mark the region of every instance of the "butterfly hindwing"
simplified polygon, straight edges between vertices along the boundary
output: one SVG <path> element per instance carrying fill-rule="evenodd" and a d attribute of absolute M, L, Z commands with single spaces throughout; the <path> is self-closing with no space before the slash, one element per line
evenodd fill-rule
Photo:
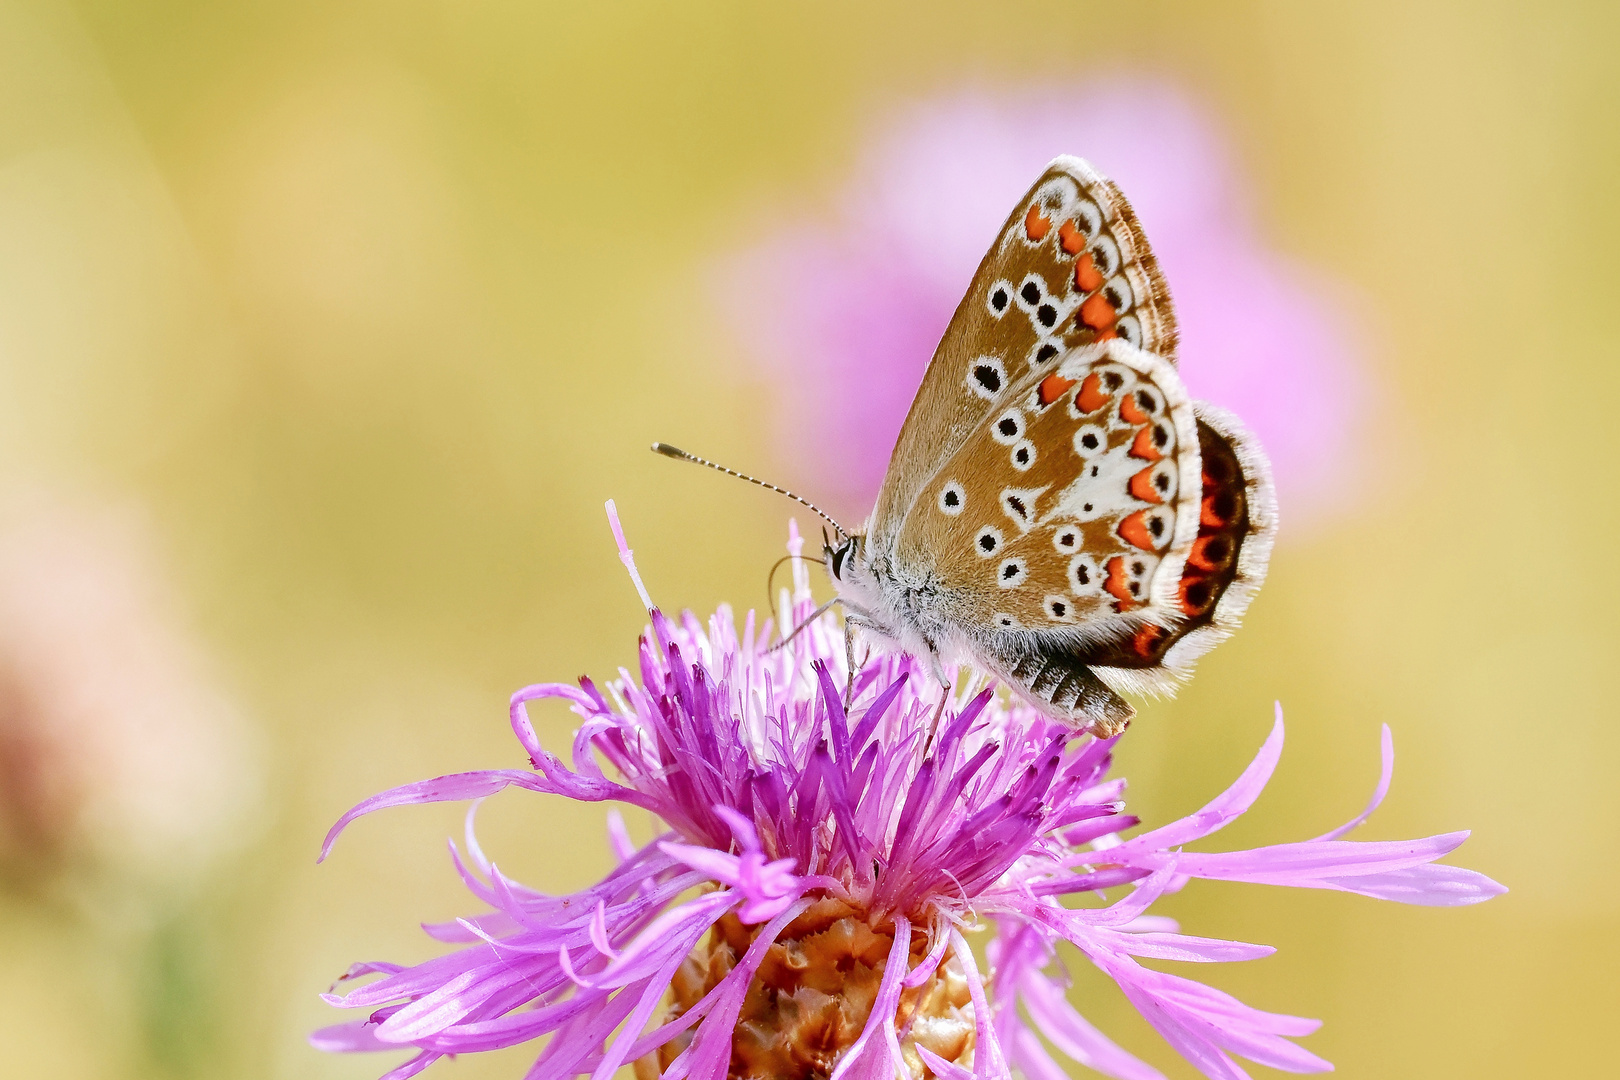
<path fill-rule="evenodd" d="M 1112 687 L 1139 692 L 1164 692 L 1190 673 L 1195 660 L 1234 631 L 1265 576 L 1278 520 L 1269 463 L 1253 439 L 1229 413 L 1203 403 L 1195 403 L 1200 460 L 1198 529 L 1177 579 L 1175 599 L 1176 620 L 1143 624 L 1131 636 L 1085 649 L 1078 656 Z"/>
<path fill-rule="evenodd" d="M 1194 410 L 1172 365 L 1117 338 L 1075 350 L 1049 372 L 1039 370 L 1013 387 L 927 484 L 897 538 L 896 559 L 909 567 L 926 567 L 944 594 L 954 597 L 955 619 L 968 629 L 1003 678 L 1056 707 L 1031 673 L 1062 666 L 1076 695 L 1085 687 L 1068 661 L 1128 640 L 1144 624 L 1174 625 L 1181 572 L 1197 538 L 1200 518 L 1200 447 Z"/>
<path fill-rule="evenodd" d="M 1133 211 L 1115 186 L 1078 158 L 1060 157 L 1052 162 L 1008 218 L 946 330 L 905 421 L 870 525 L 869 538 L 877 549 L 889 546 L 923 487 L 939 467 L 985 419 L 1014 383 L 1025 381 L 1034 371 L 1051 367 L 1074 348 L 1118 338 L 1174 363 L 1176 332 L 1167 289 Z"/>

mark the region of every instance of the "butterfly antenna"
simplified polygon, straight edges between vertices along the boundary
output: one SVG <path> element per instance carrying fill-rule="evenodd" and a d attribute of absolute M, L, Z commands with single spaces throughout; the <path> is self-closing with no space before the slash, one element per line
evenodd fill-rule
<path fill-rule="evenodd" d="M 654 442 L 651 447 L 653 451 L 665 456 L 702 465 L 781 494 L 803 505 L 833 526 L 841 536 L 847 537 L 851 534 L 836 521 L 814 504 L 794 493 L 783 488 L 718 464 L 714 462 L 662 442 Z"/>

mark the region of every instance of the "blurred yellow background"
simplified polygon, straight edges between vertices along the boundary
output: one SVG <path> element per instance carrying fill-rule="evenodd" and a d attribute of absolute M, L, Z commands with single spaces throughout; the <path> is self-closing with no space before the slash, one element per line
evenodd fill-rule
<path fill-rule="evenodd" d="M 1620 285 L 1620 7 L 1598 3 L 883 4 L 203 3 L 174 0 L 0 0 L 0 500 L 120 508 L 137 519 L 205 675 L 233 704 L 239 749 L 216 767 L 245 802 L 204 858 L 118 869 L 86 857 L 16 863 L 0 898 L 0 1072 L 16 1077 L 374 1077 L 392 1062 L 311 1051 L 305 1033 L 338 1017 L 316 997 L 354 959 L 420 960 L 439 950 L 415 925 L 471 910 L 442 846 L 461 827 L 458 807 L 409 808 L 363 821 L 318 868 L 319 837 L 348 805 L 384 787 L 454 770 L 522 765 L 503 710 L 511 689 L 628 663 L 642 618 L 611 546 L 601 506 L 616 497 L 652 594 L 667 607 L 758 604 L 784 532 L 784 503 L 646 453 L 657 437 L 794 482 L 802 470 L 771 441 L 776 401 L 704 295 L 704 266 L 748 238 L 762 205 L 823 200 L 842 181 L 870 118 L 929 92 L 1133 71 L 1173 76 L 1231 133 L 1268 244 L 1355 284 L 1375 413 L 1360 435 L 1383 464 L 1350 513 L 1291 536 L 1286 515 L 1270 581 L 1240 635 L 1209 658 L 1179 701 L 1148 706 L 1120 751 L 1134 810 L 1151 822 L 1190 811 L 1242 770 L 1283 701 L 1290 741 L 1272 790 L 1222 841 L 1268 843 L 1321 833 L 1359 808 L 1376 776 L 1378 723 L 1394 726 L 1399 767 L 1370 837 L 1476 830 L 1453 861 L 1491 874 L 1513 891 L 1477 909 L 1419 910 L 1334 894 L 1196 884 L 1170 906 L 1191 932 L 1277 944 L 1278 956 L 1201 975 L 1255 1005 L 1327 1020 L 1307 1044 L 1352 1077 L 1603 1075 L 1620 958 L 1614 653 L 1617 373 L 1613 293 Z M 504 871 L 553 890 L 583 886 L 608 867 L 600 809 L 511 794 L 485 806 L 480 836 Z M 1079 980 L 1086 1015 L 1172 1076 L 1193 1075 L 1101 980 Z M 530 1054 L 520 1049 L 436 1066 L 430 1076 L 519 1077 Z M 541 711 L 547 742 L 566 740 L 570 715 Z"/>

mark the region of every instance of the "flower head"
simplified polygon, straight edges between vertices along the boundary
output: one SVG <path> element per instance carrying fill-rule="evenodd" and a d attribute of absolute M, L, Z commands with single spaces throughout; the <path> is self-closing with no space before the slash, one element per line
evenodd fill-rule
<path fill-rule="evenodd" d="M 1436 865 L 1467 833 L 1392 843 L 1342 840 L 1383 798 L 1393 760 L 1386 730 L 1383 777 L 1370 807 L 1341 829 L 1310 841 L 1237 852 L 1183 852 L 1244 813 L 1266 783 L 1282 749 L 1281 716 L 1257 758 L 1232 787 L 1189 818 L 1125 839 L 1138 820 L 1122 812 L 1123 780 L 1108 777 L 1114 740 L 1083 739 L 977 684 L 949 694 L 910 656 L 879 656 L 849 675 L 837 628 L 817 621 L 774 649 L 772 628 L 722 609 L 707 621 L 652 612 L 635 675 L 527 687 L 512 697 L 511 724 L 533 768 L 462 773 L 395 789 L 362 802 L 335 824 L 324 850 L 353 818 L 388 805 L 481 798 L 509 786 L 586 801 L 615 801 L 649 810 L 668 830 L 637 849 L 615 818 L 610 831 L 620 865 L 593 888 L 555 897 L 508 880 L 478 849 L 469 821 L 466 856 L 451 848 L 457 871 L 488 911 L 427 930 L 460 949 L 416 966 L 359 963 L 344 977 L 383 976 L 328 1001 L 368 1015 L 313 1036 L 324 1050 L 416 1049 L 388 1078 L 410 1077 L 438 1058 L 549 1037 L 529 1077 L 609 1076 L 626 1063 L 644 1077 L 982 1077 L 1063 1075 L 1046 1047 L 1121 1080 L 1160 1076 L 1091 1027 L 1066 1000 L 1058 944 L 1066 941 L 1115 981 L 1148 1022 L 1208 1077 L 1244 1077 L 1231 1055 L 1296 1072 L 1331 1068 L 1289 1039 L 1311 1033 L 1318 1022 L 1256 1010 L 1194 980 L 1141 967 L 1138 958 L 1220 963 L 1267 955 L 1269 947 L 1186 935 L 1149 907 L 1193 877 L 1331 889 L 1417 904 L 1468 904 L 1502 889 L 1475 872 Z M 527 716 L 531 702 L 565 700 L 580 718 L 569 765 L 542 746 Z M 782 625 L 801 626 L 814 609 L 802 567 L 782 605 Z M 968 945 L 973 934 L 988 934 L 988 978 Z"/>

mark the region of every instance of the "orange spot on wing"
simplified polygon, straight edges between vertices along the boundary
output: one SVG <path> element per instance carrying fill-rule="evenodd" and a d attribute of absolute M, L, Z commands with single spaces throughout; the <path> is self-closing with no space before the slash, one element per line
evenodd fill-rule
<path fill-rule="evenodd" d="M 1183 612 L 1190 616 L 1198 616 L 1208 611 L 1215 599 L 1215 586 L 1211 580 L 1203 575 L 1183 575 L 1178 587 L 1178 602 Z"/>
<path fill-rule="evenodd" d="M 1131 495 L 1140 500 L 1156 504 L 1163 502 L 1162 497 L 1152 483 L 1152 475 L 1155 469 L 1151 466 L 1140 471 L 1131 477 L 1128 486 Z"/>
<path fill-rule="evenodd" d="M 1026 234 L 1030 240 L 1039 242 L 1046 236 L 1051 228 L 1050 219 L 1043 215 L 1038 204 L 1032 204 L 1027 213 L 1024 224 Z"/>
<path fill-rule="evenodd" d="M 1119 412 L 1122 419 L 1133 425 L 1139 425 L 1147 423 L 1150 418 L 1140 407 L 1133 395 L 1128 394 L 1122 399 Z"/>
<path fill-rule="evenodd" d="M 1062 249 L 1067 255 L 1075 255 L 1083 249 L 1085 242 L 1085 235 L 1078 230 L 1072 221 L 1065 221 L 1059 225 L 1059 237 Z"/>
<path fill-rule="evenodd" d="M 1063 395 L 1074 384 L 1075 380 L 1069 379 L 1054 373 L 1045 377 L 1040 384 L 1038 392 L 1039 401 L 1042 406 L 1049 405 Z"/>
<path fill-rule="evenodd" d="M 1129 455 L 1133 457 L 1151 462 L 1156 462 L 1164 456 L 1154 445 L 1152 439 L 1152 426 L 1140 428 L 1133 442 Z"/>
<path fill-rule="evenodd" d="M 1201 502 L 1200 519 L 1200 525 L 1216 528 L 1223 528 L 1229 524 L 1232 514 L 1223 512 L 1223 504 L 1222 493 L 1218 491 L 1204 497 Z"/>
<path fill-rule="evenodd" d="M 1104 280 L 1101 274 L 1096 268 L 1090 252 L 1086 252 L 1077 259 L 1075 269 L 1075 284 L 1077 289 L 1084 293 L 1090 293 L 1100 288 Z"/>
<path fill-rule="evenodd" d="M 1201 535 L 1195 540 L 1188 557 L 1188 564 L 1202 570 L 1214 571 L 1222 568 L 1232 549 L 1232 542 L 1228 537 L 1218 535 Z M 1220 559 L 1213 558 L 1208 548 L 1214 541 L 1218 541 L 1217 552 L 1224 551 L 1225 555 Z"/>
<path fill-rule="evenodd" d="M 1101 293 L 1094 293 L 1080 305 L 1080 321 L 1095 330 L 1103 330 L 1111 328 L 1115 323 L 1117 316 L 1114 308 Z"/>
<path fill-rule="evenodd" d="M 1123 556 L 1113 556 L 1105 565 L 1107 576 L 1103 587 L 1105 591 L 1127 606 L 1135 604 L 1135 599 L 1130 592 L 1128 579 L 1125 569 L 1125 561 Z"/>
<path fill-rule="evenodd" d="M 1091 413 L 1103 407 L 1111 399 L 1102 389 L 1099 373 L 1092 372 L 1082 381 L 1080 390 L 1075 399 L 1076 408 L 1083 413 Z"/>
<path fill-rule="evenodd" d="M 1153 550 L 1153 539 L 1146 524 L 1145 518 L 1147 511 L 1141 510 L 1131 514 L 1122 520 L 1116 530 L 1120 537 L 1137 548 L 1147 551 Z"/>
<path fill-rule="evenodd" d="M 1132 641 L 1132 651 L 1145 660 L 1151 658 L 1156 654 L 1161 643 L 1169 637 L 1170 631 L 1158 625 L 1150 623 L 1145 624 L 1136 631 Z"/>

